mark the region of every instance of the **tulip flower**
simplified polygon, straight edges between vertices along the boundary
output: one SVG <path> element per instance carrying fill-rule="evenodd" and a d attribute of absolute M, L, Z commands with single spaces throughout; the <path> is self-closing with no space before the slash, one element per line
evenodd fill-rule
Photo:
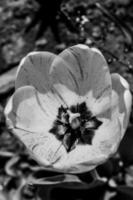
<path fill-rule="evenodd" d="M 132 100 L 129 85 L 126 80 L 117 74 L 110 74 L 106 60 L 100 51 L 95 48 L 90 48 L 82 43 L 71 47 L 65 50 L 58 55 L 48 52 L 37 52 L 29 53 L 21 62 L 17 73 L 15 85 L 15 92 L 7 104 L 5 111 L 6 118 L 8 126 L 19 140 L 23 142 L 31 156 L 41 165 L 46 169 L 66 173 L 79 173 L 86 172 L 93 169 L 98 165 L 104 162 L 117 151 L 119 144 L 123 137 L 128 124 Z"/>

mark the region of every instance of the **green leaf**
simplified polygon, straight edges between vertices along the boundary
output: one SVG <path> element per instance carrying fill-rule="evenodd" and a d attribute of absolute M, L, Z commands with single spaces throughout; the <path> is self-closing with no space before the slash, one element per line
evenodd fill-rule
<path fill-rule="evenodd" d="M 47 186 L 49 185 L 53 185 L 53 187 L 60 187 L 74 189 L 91 189 L 96 187 L 105 185 L 106 184 L 102 181 L 100 180 L 90 181 L 92 182 L 88 183 L 84 181 L 79 177 L 77 175 L 65 174 L 60 174 L 62 175 L 57 175 L 50 177 L 39 178 L 39 179 L 33 177 L 28 181 L 31 183 L 35 185 L 43 185 Z"/>

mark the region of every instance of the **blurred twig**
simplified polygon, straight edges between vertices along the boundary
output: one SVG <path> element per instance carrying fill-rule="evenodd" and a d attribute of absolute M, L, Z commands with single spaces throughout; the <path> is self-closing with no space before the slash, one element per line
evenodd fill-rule
<path fill-rule="evenodd" d="M 112 21 L 116 24 L 123 34 L 126 40 L 126 42 L 128 45 L 132 45 L 133 41 L 133 32 L 129 27 L 127 24 L 122 21 L 113 13 L 105 8 L 105 6 L 104 6 L 100 3 L 95 3 L 95 5 L 100 11 L 101 9 L 101 12 L 105 15 Z"/>

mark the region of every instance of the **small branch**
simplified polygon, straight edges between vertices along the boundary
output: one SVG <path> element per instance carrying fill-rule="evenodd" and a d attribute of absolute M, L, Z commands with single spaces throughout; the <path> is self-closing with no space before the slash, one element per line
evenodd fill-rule
<path fill-rule="evenodd" d="M 90 172 L 90 173 L 93 179 L 96 180 L 101 180 L 101 179 L 96 169 L 95 169 L 91 171 Z"/>

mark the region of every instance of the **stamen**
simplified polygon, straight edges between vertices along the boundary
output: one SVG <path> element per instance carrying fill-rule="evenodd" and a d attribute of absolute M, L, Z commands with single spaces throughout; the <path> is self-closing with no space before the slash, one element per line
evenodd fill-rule
<path fill-rule="evenodd" d="M 78 143 L 92 145 L 92 141 L 95 134 L 95 130 L 103 123 L 94 116 L 92 114 L 88 109 L 85 102 L 82 103 L 77 105 L 73 105 L 69 108 L 65 108 L 62 106 L 59 108 L 57 117 L 54 123 L 54 125 L 50 132 L 56 135 L 57 139 L 61 140 L 67 152 L 69 152 L 73 150 L 76 146 Z"/>
<path fill-rule="evenodd" d="M 79 117 L 80 117 L 80 113 L 72 113 L 72 112 L 68 110 L 67 112 L 69 115 L 69 123 L 71 124 L 73 120 Z"/>

